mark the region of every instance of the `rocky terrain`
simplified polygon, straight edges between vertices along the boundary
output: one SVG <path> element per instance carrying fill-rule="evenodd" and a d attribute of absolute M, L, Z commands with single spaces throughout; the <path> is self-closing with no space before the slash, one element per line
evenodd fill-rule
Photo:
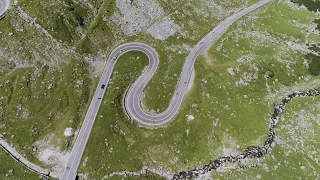
<path fill-rule="evenodd" d="M 196 62 L 194 86 L 190 87 L 189 94 L 181 111 L 173 123 L 162 129 L 151 130 L 138 127 L 135 123 L 129 121 L 123 112 L 121 100 L 128 86 L 133 83 L 148 62 L 145 56 L 138 53 L 131 53 L 123 56 L 118 63 L 96 124 L 79 170 L 83 179 L 105 179 L 131 176 L 174 178 L 178 179 L 188 177 L 211 178 L 272 178 L 277 177 L 292 178 L 284 175 L 283 171 L 298 172 L 300 177 L 306 176 L 312 179 L 319 174 L 318 156 L 315 150 L 319 146 L 317 142 L 309 140 L 320 132 L 316 114 L 319 98 L 295 97 L 280 118 L 280 122 L 275 126 L 286 104 L 295 96 L 313 96 L 311 89 L 319 89 L 319 12 L 315 1 L 285 0 L 275 0 L 272 4 L 254 12 L 236 22 L 225 35 Z M 182 65 L 191 48 L 209 31 L 221 21 L 253 2 L 244 0 L 201 0 L 197 1 L 187 0 L 170 1 L 166 0 L 118 0 L 106 1 L 100 0 L 70 1 L 58 0 L 36 1 L 18 0 L 13 2 L 5 17 L 0 22 L 0 136 L 29 160 L 43 167 L 51 169 L 56 172 L 61 172 L 65 164 L 96 84 L 104 66 L 105 60 L 114 47 L 126 42 L 137 41 L 147 43 L 159 52 L 161 61 L 159 69 L 154 79 L 145 90 L 143 105 L 151 112 L 161 112 L 167 107 L 180 74 Z M 17 179 L 22 171 L 16 167 L 13 171 L 0 165 L 0 169 L 7 170 L 0 173 L 0 178 Z M 6 159 L 5 154 L 0 154 L 0 158 Z M 305 133 L 300 132 L 300 128 L 305 129 Z"/>

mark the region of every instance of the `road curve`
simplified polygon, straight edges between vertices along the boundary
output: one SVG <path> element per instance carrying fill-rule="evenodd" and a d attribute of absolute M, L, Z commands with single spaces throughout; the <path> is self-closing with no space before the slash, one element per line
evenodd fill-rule
<path fill-rule="evenodd" d="M 194 68 L 194 64 L 200 53 L 208 47 L 222 35 L 228 28 L 231 24 L 243 16 L 256 9 L 264 5 L 271 0 L 263 0 L 239 12 L 228 18 L 214 29 L 198 43 L 187 57 L 183 67 L 180 79 L 177 85 L 169 106 L 165 111 L 159 114 L 154 115 L 147 112 L 142 109 L 141 104 L 141 96 L 145 87 L 152 78 L 156 71 L 158 66 L 159 58 L 158 54 L 150 47 L 146 45 L 138 43 L 131 43 L 123 45 L 115 49 L 111 54 L 108 61 L 112 61 L 114 57 L 118 58 L 121 51 L 125 52 L 134 50 L 136 49 L 130 49 L 130 46 L 138 46 L 145 49 L 139 51 L 146 53 L 149 58 L 150 63 L 148 68 L 130 88 L 125 99 L 125 105 L 126 111 L 131 118 L 139 122 L 140 124 L 148 126 L 160 126 L 165 124 L 174 118 L 177 114 L 187 91 L 187 88 Z"/>
<path fill-rule="evenodd" d="M 0 0 L 0 17 L 3 13 L 4 15 L 4 12 L 8 9 L 10 4 L 10 0 Z"/>
<path fill-rule="evenodd" d="M 64 180 L 75 180 L 77 173 L 77 169 L 80 163 L 87 142 L 101 103 L 107 88 L 100 88 L 104 85 L 108 85 L 110 79 L 115 65 L 120 56 L 124 53 L 131 51 L 140 51 L 146 54 L 149 59 L 149 66 L 130 88 L 125 98 L 125 108 L 128 115 L 142 125 L 151 126 L 160 126 L 168 122 L 174 118 L 178 112 L 184 98 L 194 66 L 195 61 L 202 51 L 208 47 L 224 33 L 232 23 L 252 11 L 270 2 L 272 0 L 263 0 L 239 12 L 228 18 L 220 24 L 203 38 L 193 49 L 186 59 L 185 63 L 183 66 L 182 72 L 169 106 L 165 111 L 159 114 L 152 115 L 142 109 L 141 104 L 141 96 L 145 87 L 152 78 L 158 68 L 159 62 L 159 57 L 156 51 L 151 47 L 145 44 L 135 42 L 122 45 L 113 50 L 110 55 L 92 100 L 81 128 L 79 132 L 68 162 L 61 179 Z"/>
<path fill-rule="evenodd" d="M 41 167 L 34 164 L 27 160 L 24 156 L 20 154 L 4 140 L 0 137 L 0 148 L 1 148 L 6 152 L 15 160 L 25 166 L 30 170 L 40 175 L 45 176 L 49 176 L 54 178 L 58 178 L 60 176 L 57 174 L 49 171 L 49 170 L 41 168 Z"/>

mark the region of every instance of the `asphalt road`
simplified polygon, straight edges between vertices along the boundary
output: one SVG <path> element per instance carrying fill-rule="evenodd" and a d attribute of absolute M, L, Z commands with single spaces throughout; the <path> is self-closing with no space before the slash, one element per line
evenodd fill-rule
<path fill-rule="evenodd" d="M 186 59 L 180 78 L 170 104 L 168 108 L 163 113 L 155 115 L 151 115 L 143 110 L 140 104 L 141 96 L 145 87 L 152 78 L 158 68 L 159 62 L 159 57 L 156 51 L 151 47 L 145 44 L 135 42 L 122 45 L 116 48 L 110 55 L 105 67 L 104 71 L 94 95 L 82 126 L 79 132 L 69 160 L 66 168 L 62 176 L 61 180 L 75 180 L 77 173 L 77 169 L 79 165 L 93 125 L 103 98 L 105 93 L 115 65 L 119 57 L 124 53 L 131 51 L 140 51 L 146 54 L 149 59 L 149 66 L 130 88 L 125 99 L 125 105 L 126 111 L 131 118 L 143 125 L 150 126 L 160 126 L 168 122 L 174 118 L 178 112 L 187 90 L 188 84 L 191 77 L 195 62 L 200 53 L 208 47 L 224 33 L 231 24 L 243 16 L 271 1 L 272 0 L 263 0 L 239 12 L 228 18 L 220 24 L 203 38 L 193 49 Z M 103 90 L 101 87 L 102 85 L 107 85 Z"/>
<path fill-rule="evenodd" d="M 0 0 L 0 16 L 9 8 L 10 2 L 9 0 Z"/>
<path fill-rule="evenodd" d="M 231 24 L 243 16 L 271 1 L 269 0 L 263 0 L 252 6 L 239 12 L 234 15 L 230 17 L 220 24 L 214 29 L 196 45 L 186 59 L 185 63 L 183 67 L 180 79 L 177 85 L 169 107 L 165 111 L 160 114 L 154 115 L 144 111 L 141 106 L 141 96 L 145 87 L 153 76 L 157 68 L 156 63 L 159 62 L 157 53 L 153 52 L 153 51 L 150 47 L 147 52 L 143 50 L 149 57 L 150 64 L 148 68 L 139 78 L 129 90 L 125 99 L 125 105 L 126 111 L 131 118 L 139 122 L 140 124 L 148 126 L 160 126 L 168 122 L 173 119 L 177 114 L 179 110 L 187 90 L 188 85 L 191 77 L 192 72 L 194 68 L 194 64 L 200 53 L 213 43 L 216 40 L 226 31 Z M 129 43 L 131 44 L 124 45 L 124 47 L 132 45 L 137 43 Z M 119 50 L 122 48 L 118 48 L 115 50 Z M 149 46 L 143 45 L 147 48 Z"/>
<path fill-rule="evenodd" d="M 82 126 L 78 134 L 78 136 L 74 146 L 69 160 L 66 168 L 63 174 L 61 179 L 66 180 L 74 180 L 77 174 L 77 169 L 79 165 L 87 142 L 95 119 L 97 115 L 103 97 L 106 91 L 107 86 L 103 90 L 101 85 L 107 85 L 110 79 L 115 65 L 117 60 L 121 55 L 123 53 L 130 51 L 141 51 L 148 55 L 150 61 L 150 65 L 146 72 L 152 70 L 156 70 L 159 63 L 159 58 L 154 57 L 158 57 L 156 51 L 149 46 L 144 44 L 138 43 L 131 43 L 129 44 L 125 44 L 118 47 L 111 53 L 106 65 L 104 71 L 94 95 Z"/>

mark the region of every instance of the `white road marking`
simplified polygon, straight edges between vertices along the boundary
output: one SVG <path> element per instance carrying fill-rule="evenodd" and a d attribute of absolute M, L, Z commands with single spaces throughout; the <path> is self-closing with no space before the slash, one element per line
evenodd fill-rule
<path fill-rule="evenodd" d="M 256 9 L 270 2 L 272 0 L 263 0 L 243 10 L 228 18 L 221 23 L 199 42 L 188 56 L 182 70 L 181 76 L 169 106 L 164 112 L 156 115 L 151 115 L 143 110 L 140 104 L 140 97 L 145 87 L 152 78 L 158 68 L 159 62 L 159 56 L 153 48 L 145 44 L 135 42 L 121 45 L 112 51 L 106 64 L 105 69 L 100 80 L 82 126 L 80 130 L 69 160 L 67 167 L 63 173 L 62 180 L 75 180 L 77 173 L 77 169 L 79 165 L 95 119 L 102 101 L 96 100 L 100 97 L 102 99 L 108 87 L 108 83 L 110 79 L 115 65 L 117 61 L 125 52 L 134 51 L 140 51 L 146 54 L 149 59 L 149 66 L 145 71 L 135 82 L 130 88 L 125 99 L 125 108 L 131 118 L 144 125 L 149 126 L 160 126 L 165 124 L 172 120 L 178 112 L 186 92 L 192 73 L 195 61 L 202 51 L 207 48 L 225 32 L 231 24 L 243 16 Z M 106 89 L 101 89 L 102 84 L 106 85 Z"/>

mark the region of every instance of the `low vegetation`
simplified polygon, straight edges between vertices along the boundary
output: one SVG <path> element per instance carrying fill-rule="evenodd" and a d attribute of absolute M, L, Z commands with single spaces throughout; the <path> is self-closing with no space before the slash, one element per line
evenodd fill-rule
<path fill-rule="evenodd" d="M 193 88 L 189 94 L 179 114 L 173 122 L 164 128 L 152 130 L 139 128 L 123 115 L 122 105 L 118 99 L 123 98 L 123 93 L 128 85 L 134 81 L 133 79 L 123 78 L 119 75 L 115 76 L 114 83 L 109 87 L 114 90 L 118 85 L 116 81 L 126 85 L 116 93 L 112 90 L 108 92 L 91 138 L 85 154 L 86 164 L 79 169 L 89 177 L 99 179 L 116 172 L 138 172 L 144 167 L 155 168 L 158 174 L 173 173 L 182 170 L 189 170 L 209 162 L 217 157 L 236 154 L 243 151 L 249 147 L 261 146 L 266 139 L 269 123 L 269 119 L 273 110 L 273 104 L 281 100 L 285 95 L 297 90 L 304 91 L 314 88 L 319 88 L 317 76 L 312 75 L 309 68 L 313 66 L 311 61 L 305 59 L 311 47 L 306 42 L 319 42 L 319 36 L 315 30 L 307 28 L 318 16 L 304 9 L 293 10 L 295 4 L 285 1 L 272 3 L 238 21 L 230 29 L 210 50 L 207 55 L 200 57 L 196 64 L 196 76 Z M 319 167 L 311 160 L 302 162 L 301 158 L 308 156 L 309 151 L 296 148 L 297 151 L 304 151 L 303 155 L 297 154 L 293 152 L 287 155 L 285 146 L 295 142 L 283 131 L 283 126 L 293 127 L 295 121 L 289 121 L 291 115 L 301 110 L 293 111 L 292 107 L 300 109 L 302 105 L 297 105 L 295 100 L 282 117 L 289 120 L 280 123 L 277 132 L 278 137 L 284 140 L 276 142 L 270 154 L 258 160 L 252 160 L 239 164 L 227 164 L 216 172 L 212 172 L 211 177 L 216 178 L 235 177 L 268 178 L 274 177 L 285 178 L 294 177 L 289 174 L 295 169 L 286 168 L 287 164 L 300 170 L 294 173 L 300 173 L 300 177 L 307 177 L 314 178 L 316 174 L 310 174 L 310 169 Z M 310 106 L 315 107 L 319 99 L 301 98 L 300 102 L 313 102 Z M 314 121 L 308 116 L 304 116 L 303 122 Z M 89 154 L 93 152 L 102 156 L 97 157 Z M 309 161 L 313 166 L 305 166 Z M 153 91 L 156 96 L 161 96 Z M 149 94 L 145 92 L 148 99 Z M 320 132 L 314 130 L 315 134 Z M 123 79 L 127 79 L 124 84 Z M 309 143 L 306 138 L 305 143 Z"/>
<path fill-rule="evenodd" d="M 0 75 L 0 133 L 8 143 L 12 145 L 17 151 L 26 156 L 27 159 L 44 167 L 61 165 L 61 160 L 57 157 L 46 154 L 47 150 L 54 150 L 56 153 L 64 155 L 66 150 L 71 150 L 74 137 L 74 133 L 80 126 L 91 98 L 93 83 L 96 79 L 92 77 L 92 72 L 89 62 L 82 56 L 74 52 L 72 48 L 65 44 L 56 43 L 53 39 L 40 28 L 26 21 L 27 16 L 13 6 L 6 15 L 0 22 L 1 29 L 0 34 L 1 39 L 0 46 Z M 65 136 L 64 132 L 66 128 L 72 128 L 73 132 L 72 136 Z"/>
<path fill-rule="evenodd" d="M 235 154 L 253 146 L 261 146 L 268 134 L 269 120 L 274 104 L 287 94 L 297 90 L 304 91 L 314 88 L 319 88 L 320 61 L 319 56 L 319 15 L 314 14 L 316 1 L 298 1 L 280 0 L 271 3 L 236 22 L 221 39 L 198 59 L 195 66 L 195 78 L 193 87 L 186 98 L 179 114 L 166 128 L 152 129 L 143 128 L 127 117 L 123 109 L 123 98 L 127 89 L 137 78 L 148 64 L 147 56 L 138 52 L 131 52 L 123 55 L 117 64 L 109 87 L 100 110 L 79 170 L 83 177 L 99 179 L 109 177 L 111 173 L 134 172 L 135 176 L 126 179 L 159 179 L 181 170 L 189 170 L 209 162 L 217 157 Z M 122 43 L 136 41 L 147 43 L 156 49 L 160 56 L 161 61 L 159 70 L 146 89 L 143 103 L 152 112 L 163 112 L 167 107 L 180 74 L 183 63 L 191 48 L 209 31 L 225 18 L 257 0 L 245 1 L 224 0 L 218 2 L 203 0 L 198 1 L 186 0 L 172 1 L 160 0 L 150 0 L 148 5 L 144 5 L 145 1 L 139 0 L 130 4 L 119 0 L 95 0 L 81 1 L 65 0 L 33 1 L 19 0 L 17 5 L 11 8 L 5 18 L 0 21 L 0 116 L 0 133 L 4 135 L 6 140 L 31 161 L 43 166 L 60 167 L 64 159 L 52 162 L 55 156 L 43 157 L 45 149 L 64 155 L 70 150 L 77 130 L 80 126 L 106 58 L 113 48 Z M 311 148 L 317 149 L 319 145 L 314 134 L 319 133 L 319 124 L 316 117 L 319 98 L 301 98 L 291 103 L 283 115 L 277 131 L 278 138 L 274 148 L 270 154 L 258 160 L 249 161 L 243 164 L 229 164 L 210 175 L 213 178 L 284 178 L 303 177 L 316 178 L 319 167 L 314 159 L 318 158 Z M 0 177 L 11 179 L 22 176 L 23 168 L 13 161 L 9 161 L 10 157 L 0 151 L 0 157 L 7 163 L 1 168 Z M 65 128 L 73 129 L 72 136 L 64 136 Z M 26 178 L 34 179 L 38 176 L 28 172 L 24 173 Z M 32 23 L 24 21 L 27 17 L 33 19 L 43 30 Z M 143 168 L 152 169 L 154 173 L 140 173 Z M 135 32 L 128 33 L 126 28 L 137 27 Z M 114 175 L 111 179 L 123 179 L 122 175 Z M 313 130 L 300 134 L 301 129 Z M 301 7 L 296 4 L 304 4 L 309 10 Z M 14 176 L 8 171 L 13 168 Z M 21 10 L 27 14 L 21 16 Z"/>
<path fill-rule="evenodd" d="M 30 171 L 19 163 L 15 161 L 5 152 L 1 149 L 0 152 L 0 162 L 1 160 L 0 167 L 0 178 L 4 180 L 14 180 L 18 179 L 33 180 L 40 179 L 42 178 L 38 175 Z"/>

